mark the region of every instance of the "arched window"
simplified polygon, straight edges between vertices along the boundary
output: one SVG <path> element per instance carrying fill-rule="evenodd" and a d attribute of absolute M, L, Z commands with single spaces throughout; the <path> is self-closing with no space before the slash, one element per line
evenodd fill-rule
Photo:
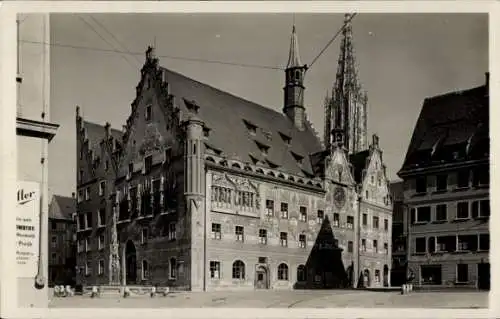
<path fill-rule="evenodd" d="M 177 263 L 175 258 L 171 258 L 169 262 L 169 271 L 170 269 L 169 278 L 172 279 L 176 279 L 177 273 Z"/>
<path fill-rule="evenodd" d="M 237 260 L 233 263 L 232 270 L 232 278 L 235 279 L 241 279 L 241 280 L 245 278 L 245 265 L 241 260 Z"/>
<path fill-rule="evenodd" d="M 306 269 L 304 265 L 299 265 L 297 268 L 297 281 L 300 282 L 306 281 Z"/>
<path fill-rule="evenodd" d="M 288 267 L 285 263 L 281 263 L 278 267 L 278 280 L 288 280 Z"/>
<path fill-rule="evenodd" d="M 295 78 L 296 80 L 300 80 L 300 72 L 301 71 L 297 70 L 295 72 Z"/>
<path fill-rule="evenodd" d="M 149 266 L 147 261 L 145 260 L 143 260 L 142 263 L 142 279 L 144 280 L 148 278 L 149 276 Z"/>

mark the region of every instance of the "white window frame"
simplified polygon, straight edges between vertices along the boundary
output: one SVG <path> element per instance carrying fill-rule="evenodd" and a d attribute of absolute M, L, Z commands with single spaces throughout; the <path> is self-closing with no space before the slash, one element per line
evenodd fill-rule
<path fill-rule="evenodd" d="M 100 181 L 99 184 L 99 196 L 104 196 L 106 187 L 106 181 Z"/>
<path fill-rule="evenodd" d="M 332 225 L 335 227 L 339 227 L 340 223 L 340 214 L 338 213 L 334 213 L 333 216 Z"/>
<path fill-rule="evenodd" d="M 86 238 L 84 239 L 85 241 L 85 250 L 86 252 L 90 252 L 91 251 L 91 247 L 90 238 Z"/>
<path fill-rule="evenodd" d="M 220 261 L 212 260 L 209 263 L 209 271 L 210 279 L 215 280 L 217 280 L 221 278 L 221 263 Z M 214 270 L 212 270 L 212 263 L 214 266 Z"/>
<path fill-rule="evenodd" d="M 272 200 L 266 200 L 266 216 L 274 216 L 274 201 Z M 268 207 L 268 201 L 272 203 L 272 207 Z"/>
<path fill-rule="evenodd" d="M 98 275 L 102 275 L 104 274 L 104 270 L 105 266 L 103 258 L 102 260 L 101 258 L 98 262 Z"/>
<path fill-rule="evenodd" d="M 302 234 L 299 234 L 299 248 L 306 248 L 307 246 L 307 239 L 306 235 Z M 305 240 L 301 240 L 302 237 Z"/>
<path fill-rule="evenodd" d="M 85 188 L 85 200 L 88 201 L 90 200 L 90 188 L 89 186 Z"/>
<path fill-rule="evenodd" d="M 212 227 L 211 231 L 212 235 L 212 239 L 220 240 L 222 236 L 221 235 L 222 233 L 222 229 L 221 224 L 217 223 L 212 223 Z M 218 231 L 214 231 L 214 227 L 214 225 L 218 225 L 218 227 L 215 227 L 216 228 L 218 228 Z"/>
<path fill-rule="evenodd" d="M 85 274 L 86 276 L 90 276 L 92 272 L 92 268 L 91 263 L 90 261 L 86 261 L 85 266 Z"/>
<path fill-rule="evenodd" d="M 259 243 L 262 244 L 267 244 L 267 230 L 265 229 L 259 229 Z M 261 236 L 261 230 L 265 231 L 262 233 L 266 236 Z"/>
<path fill-rule="evenodd" d="M 354 229 L 354 216 L 347 216 L 346 228 L 349 229 Z M 349 222 L 349 217 L 353 218 L 352 219 L 352 223 Z"/>
<path fill-rule="evenodd" d="M 98 250 L 103 250 L 105 245 L 105 236 L 104 234 L 100 234 L 98 237 Z"/>
<path fill-rule="evenodd" d="M 280 245 L 283 247 L 287 247 L 288 245 L 288 233 L 286 232 L 280 232 Z M 285 234 L 285 238 L 283 239 L 281 235 L 284 234 Z"/>
<path fill-rule="evenodd" d="M 238 226 L 235 226 L 235 237 L 236 241 L 243 242 L 244 242 L 244 227 L 240 225 L 236 225 Z M 242 230 L 241 234 L 238 234 L 237 230 L 240 229 Z"/>
<path fill-rule="evenodd" d="M 176 240 L 176 234 L 177 230 L 176 223 L 174 222 L 170 222 L 168 228 L 168 239 L 171 240 Z"/>
<path fill-rule="evenodd" d="M 299 209 L 299 221 L 303 222 L 307 222 L 307 207 L 304 206 L 300 206 Z"/>

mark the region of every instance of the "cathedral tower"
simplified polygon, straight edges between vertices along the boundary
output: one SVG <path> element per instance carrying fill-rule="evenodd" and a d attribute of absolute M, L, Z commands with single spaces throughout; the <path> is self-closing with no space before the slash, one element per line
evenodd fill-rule
<path fill-rule="evenodd" d="M 303 84 L 304 77 L 307 66 L 301 64 L 300 60 L 296 30 L 294 24 L 292 31 L 289 53 L 289 57 L 285 73 L 286 80 L 284 90 L 284 112 L 293 122 L 296 127 L 300 130 L 304 130 L 305 120 L 304 95 L 305 88 Z"/>
<path fill-rule="evenodd" d="M 352 28 L 351 23 L 352 15 L 346 13 L 344 23 L 343 36 L 341 44 L 335 83 L 332 92 L 332 96 L 327 98 L 325 105 L 325 145 L 329 149 L 338 142 L 339 138 L 343 139 L 343 144 L 350 154 L 356 153 L 367 149 L 367 97 L 366 93 L 362 91 L 358 78 L 352 41 Z"/>

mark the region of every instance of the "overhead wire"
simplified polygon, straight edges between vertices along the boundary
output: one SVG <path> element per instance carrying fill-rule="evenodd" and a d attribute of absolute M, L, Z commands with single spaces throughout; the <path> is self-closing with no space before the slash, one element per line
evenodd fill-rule
<path fill-rule="evenodd" d="M 79 15 L 77 15 L 91 30 L 101 38 L 104 42 L 108 44 L 111 48 L 116 50 L 115 46 L 112 44 L 105 38 L 87 21 L 81 16 Z M 132 64 L 126 57 L 126 55 L 122 54 L 119 55 L 132 67 L 132 68 L 137 69 L 137 66 Z"/>
<path fill-rule="evenodd" d="M 350 20 L 345 21 L 342 26 L 329 41 L 318 54 L 312 61 L 309 65 L 308 68 L 310 69 L 312 65 L 316 62 L 327 49 L 335 40 L 345 28 L 348 23 L 350 23 L 357 14 L 358 13 L 353 13 L 349 19 Z"/>

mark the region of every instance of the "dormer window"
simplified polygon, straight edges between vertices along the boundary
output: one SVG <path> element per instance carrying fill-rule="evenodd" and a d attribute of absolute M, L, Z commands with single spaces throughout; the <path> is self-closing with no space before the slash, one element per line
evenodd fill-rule
<path fill-rule="evenodd" d="M 291 152 L 292 155 L 299 165 L 302 165 L 303 163 L 303 159 L 304 157 L 300 155 L 293 152 Z"/>
<path fill-rule="evenodd" d="M 291 137 L 288 136 L 280 132 L 279 131 L 280 136 L 286 145 L 290 145 L 291 143 Z"/>
<path fill-rule="evenodd" d="M 152 105 L 147 105 L 145 111 L 145 121 L 150 121 L 152 117 Z"/>
<path fill-rule="evenodd" d="M 251 135 L 255 135 L 256 133 L 257 126 L 245 120 L 243 120 L 244 123 L 247 129 Z"/>
<path fill-rule="evenodd" d="M 266 155 L 268 154 L 269 146 L 263 144 L 257 141 L 255 141 L 259 149 L 262 153 L 262 155 Z"/>

